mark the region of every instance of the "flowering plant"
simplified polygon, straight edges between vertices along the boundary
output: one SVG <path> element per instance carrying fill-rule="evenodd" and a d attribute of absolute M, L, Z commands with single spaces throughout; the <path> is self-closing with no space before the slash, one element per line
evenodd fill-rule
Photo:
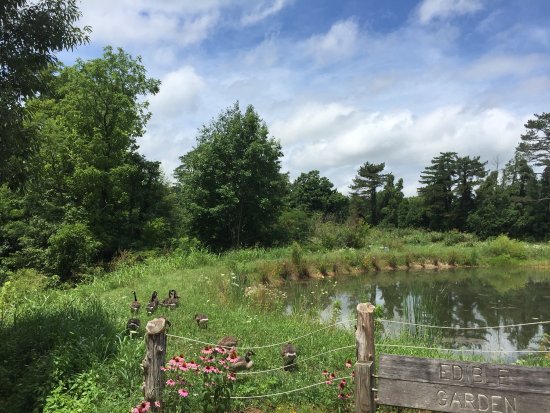
<path fill-rule="evenodd" d="M 324 376 L 326 385 L 333 385 L 337 381 L 337 410 L 339 413 L 351 411 L 352 408 L 351 397 L 352 396 L 351 391 L 352 391 L 351 386 L 346 378 L 343 378 L 336 380 L 337 376 L 335 372 L 330 372 L 325 369 L 320 373 Z M 344 365 L 347 370 L 352 369 L 353 367 L 351 360 L 347 360 Z M 351 375 L 351 381 L 353 382 L 355 374 L 352 370 Z M 347 374 L 339 374 L 340 377 Z"/>
<path fill-rule="evenodd" d="M 229 369 L 232 363 L 238 359 L 235 351 L 228 351 L 221 347 L 206 346 L 201 351 L 198 361 L 186 359 L 183 354 L 171 358 L 165 366 L 161 368 L 164 372 L 166 378 L 163 405 L 163 411 L 180 413 L 200 410 L 204 413 L 223 413 L 230 409 L 231 395 L 235 389 L 236 374 Z M 141 413 L 148 412 L 151 407 L 147 402 L 143 402 L 132 410 L 132 413 Z"/>

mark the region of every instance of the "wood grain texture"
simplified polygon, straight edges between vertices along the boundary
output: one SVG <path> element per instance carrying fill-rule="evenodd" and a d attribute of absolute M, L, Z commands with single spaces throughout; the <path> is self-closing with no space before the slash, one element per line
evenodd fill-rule
<path fill-rule="evenodd" d="M 142 362 L 142 366 L 144 373 L 144 378 L 143 391 L 145 400 L 151 402 L 152 410 L 156 412 L 157 408 L 153 405 L 155 401 L 162 401 L 162 393 L 164 386 L 164 380 L 163 373 L 161 369 L 165 364 L 166 352 L 166 329 L 167 320 L 163 318 L 156 318 L 148 322 L 146 328 L 147 333 L 145 339 L 147 352 Z"/>
<path fill-rule="evenodd" d="M 374 393 L 372 389 L 373 384 L 372 369 L 375 363 L 371 362 L 364 363 L 359 361 L 355 366 L 355 413 L 375 413 L 376 409 L 374 398 Z"/>
<path fill-rule="evenodd" d="M 550 369 L 437 359 L 425 359 L 401 356 L 382 355 L 379 360 L 378 381 L 378 403 L 383 404 L 445 412 L 527 413 L 550 413 Z"/>

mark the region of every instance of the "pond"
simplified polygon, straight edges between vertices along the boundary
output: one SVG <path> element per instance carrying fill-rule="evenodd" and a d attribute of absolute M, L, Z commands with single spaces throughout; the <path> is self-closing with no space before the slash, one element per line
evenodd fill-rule
<path fill-rule="evenodd" d="M 522 354 L 512 352 L 519 350 L 540 350 L 540 343 L 544 333 L 550 334 L 550 324 L 529 324 L 550 320 L 550 271 L 543 271 L 519 269 L 509 270 L 493 269 L 458 269 L 434 271 L 401 271 L 344 276 L 287 284 L 284 288 L 287 298 L 287 312 L 311 310 L 326 322 L 337 322 L 355 318 L 357 303 L 370 302 L 382 307 L 381 317 L 386 320 L 450 327 L 455 329 L 439 329 L 439 335 L 445 348 L 478 350 L 487 359 L 498 357 L 502 359 L 513 360 Z M 419 333 L 424 327 L 384 322 L 384 331 L 389 334 L 397 334 L 404 329 Z M 505 326 L 517 324 L 528 324 L 523 326 L 489 329 L 457 329 L 466 327 Z"/>

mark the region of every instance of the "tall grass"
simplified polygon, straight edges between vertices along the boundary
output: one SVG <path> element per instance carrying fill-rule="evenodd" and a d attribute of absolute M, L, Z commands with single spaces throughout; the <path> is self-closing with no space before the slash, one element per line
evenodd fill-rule
<path fill-rule="evenodd" d="M 354 359 L 354 348 L 327 353 L 331 349 L 354 345 L 353 322 L 346 328 L 321 325 L 316 309 L 326 298 L 322 291 L 300 297 L 301 303 L 291 314 L 286 311 L 284 296 L 276 286 L 281 283 L 308 277 L 325 277 L 367 270 L 374 275 L 376 271 L 450 265 L 485 265 L 495 258 L 509 256 L 516 263 L 536 262 L 538 266 L 550 258 L 550 247 L 545 244 L 528 244 L 499 239 L 482 242 L 462 234 L 445 234 L 406 230 L 384 231 L 370 229 L 362 234 L 364 245 L 360 248 L 346 247 L 330 250 L 318 245 L 297 245 L 266 250 L 260 248 L 232 251 L 219 255 L 191 247 L 173 254 L 135 259 L 131 254 L 119 257 L 112 273 L 89 276 L 86 284 L 70 290 L 54 290 L 37 274 L 17 274 L 1 287 L 0 300 L 4 315 L 0 329 L 0 396 L 13 413 L 38 411 L 65 413 L 88 410 L 98 412 L 127 411 L 141 399 L 141 364 L 144 354 L 143 339 L 127 337 L 124 328 L 130 315 L 129 306 L 135 290 L 143 306 L 154 289 L 163 298 L 174 287 L 181 297 L 179 308 L 172 311 L 161 309 L 154 316 L 165 315 L 171 323 L 169 334 L 214 343 L 224 334 L 238 337 L 240 352 L 250 347 L 283 342 L 315 330 L 321 331 L 294 341 L 300 353 L 297 372 L 276 371 L 266 374 L 239 376 L 237 395 L 253 395 L 279 392 L 322 381 L 321 371 L 325 369 L 343 371 L 344 360 Z M 233 407 L 236 412 L 255 405 L 265 411 L 327 412 L 336 410 L 334 388 L 321 386 L 278 399 L 234 402 Z M 411 331 L 395 336 L 380 336 L 380 344 L 436 343 L 438 338 L 421 331 Z M 278 346 L 256 349 L 254 371 L 282 366 Z M 171 337 L 168 342 L 168 356 L 182 353 L 192 358 L 199 356 L 200 344 Z M 439 356 L 437 352 L 390 347 L 383 351 L 422 356 Z M 198 329 L 192 317 L 197 312 L 207 313 L 210 319 L 208 330 Z M 411 303 L 410 310 L 418 314 L 430 303 Z M 141 312 L 142 327 L 150 318 Z M 337 317 L 339 309 L 334 306 L 333 317 Z M 37 287 L 31 292 L 25 288 L 32 285 Z M 319 357 L 301 361 L 322 353 Z"/>

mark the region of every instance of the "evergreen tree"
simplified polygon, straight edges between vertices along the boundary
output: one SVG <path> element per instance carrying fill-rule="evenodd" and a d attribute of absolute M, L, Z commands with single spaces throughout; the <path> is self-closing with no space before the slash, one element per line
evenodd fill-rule
<path fill-rule="evenodd" d="M 454 218 L 452 213 L 453 195 L 453 185 L 455 181 L 456 173 L 456 166 L 457 154 L 454 152 L 445 152 L 432 159 L 431 164 L 422 172 L 420 182 L 424 186 L 418 189 L 419 194 L 424 200 L 429 221 L 429 228 L 435 230 L 447 230 L 451 228 Z"/>
<path fill-rule="evenodd" d="M 354 199 L 355 205 L 359 210 L 359 215 L 364 216 L 361 210 L 363 209 L 363 204 L 369 219 L 368 220 L 371 225 L 377 225 L 379 222 L 379 216 L 377 196 L 377 189 L 385 183 L 386 175 L 381 173 L 385 167 L 385 163 L 373 164 L 365 162 L 359 169 L 350 187 L 352 191 L 352 196 Z"/>

